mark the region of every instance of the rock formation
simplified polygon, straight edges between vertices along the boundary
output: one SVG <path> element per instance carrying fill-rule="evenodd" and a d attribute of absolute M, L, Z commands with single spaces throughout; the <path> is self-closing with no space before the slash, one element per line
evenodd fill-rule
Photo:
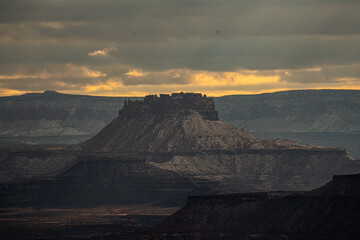
<path fill-rule="evenodd" d="M 228 191 L 239 191 L 247 190 L 251 191 L 285 189 L 287 190 L 306 189 L 317 187 L 329 180 L 335 173 L 348 173 L 357 170 L 352 168 L 357 163 L 350 158 L 343 149 L 304 145 L 290 140 L 261 140 L 242 129 L 237 128 L 218 119 L 213 99 L 200 94 L 186 93 L 145 97 L 143 101 L 126 101 L 118 116 L 93 138 L 77 146 L 82 152 L 95 154 L 102 153 L 113 155 L 128 153 L 145 156 L 151 166 L 164 170 L 174 172 L 182 176 L 213 181 L 219 181 L 225 184 Z M 166 158 L 157 156 L 160 154 L 167 154 Z"/>
<path fill-rule="evenodd" d="M 237 128 L 222 121 L 218 117 L 213 98 L 208 98 L 200 94 L 192 93 L 177 93 L 170 95 L 161 94 L 159 98 L 155 95 L 146 96 L 143 101 L 125 101 L 124 106 L 119 112 L 119 116 L 109 124 L 93 138 L 79 145 L 80 150 L 87 153 L 92 152 L 103 152 L 115 154 L 127 152 L 171 152 L 176 153 L 208 151 L 222 151 L 253 150 L 265 149 L 269 150 L 290 149 L 336 151 L 341 149 L 304 145 L 293 141 L 285 140 L 270 140 L 264 141 L 255 137 L 249 133 L 242 129 Z"/>
<path fill-rule="evenodd" d="M 186 239 L 190 240 L 195 239 L 261 239 L 273 240 L 282 239 L 295 240 L 322 239 L 357 239 L 360 233 L 360 209 L 358 205 L 360 198 L 360 174 L 352 175 L 334 176 L 333 180 L 321 188 L 306 192 L 280 192 L 246 193 L 211 196 L 196 196 L 188 198 L 186 206 L 168 218 L 164 222 L 153 228 L 127 236 L 117 238 L 119 239 Z"/>

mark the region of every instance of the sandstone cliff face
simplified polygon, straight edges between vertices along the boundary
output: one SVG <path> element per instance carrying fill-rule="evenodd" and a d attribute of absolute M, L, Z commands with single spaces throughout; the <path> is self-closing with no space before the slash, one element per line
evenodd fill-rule
<path fill-rule="evenodd" d="M 244 239 L 351 239 L 357 239 L 360 233 L 360 209 L 357 204 L 360 199 L 360 174 L 347 176 L 335 176 L 333 180 L 324 187 L 308 192 L 289 192 L 247 193 L 227 195 L 189 197 L 186 206 L 168 218 L 161 224 L 145 232 L 124 237 L 124 239 Z"/>

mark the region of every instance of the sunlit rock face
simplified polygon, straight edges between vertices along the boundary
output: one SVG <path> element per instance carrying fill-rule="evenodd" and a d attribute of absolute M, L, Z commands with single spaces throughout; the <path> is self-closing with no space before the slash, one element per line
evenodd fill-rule
<path fill-rule="evenodd" d="M 178 93 L 173 95 L 148 96 L 140 101 L 126 101 L 118 116 L 94 137 L 82 143 L 67 149 L 78 156 L 71 166 L 50 176 L 2 186 L 3 195 L 0 199 L 3 204 L 51 204 L 62 205 L 133 204 L 155 204 L 163 206 L 182 206 L 187 195 L 203 193 L 224 193 L 244 191 L 285 190 L 305 190 L 317 187 L 327 182 L 334 174 L 360 172 L 360 165 L 347 155 L 345 149 L 305 145 L 289 140 L 262 140 L 245 131 L 219 120 L 213 99 L 194 93 Z"/>

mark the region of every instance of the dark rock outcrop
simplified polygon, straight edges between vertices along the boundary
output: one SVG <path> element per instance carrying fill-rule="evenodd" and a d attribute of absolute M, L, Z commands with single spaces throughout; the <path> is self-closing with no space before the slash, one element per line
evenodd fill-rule
<path fill-rule="evenodd" d="M 168 218 L 161 224 L 144 232 L 125 237 L 124 239 L 241 239 L 254 239 L 297 239 L 357 239 L 360 234 L 360 210 L 359 206 L 360 194 L 360 174 L 344 176 L 336 176 L 325 186 L 309 192 L 278 192 L 256 193 L 246 193 L 225 195 L 188 197 L 187 205 Z"/>
<path fill-rule="evenodd" d="M 217 111 L 215 109 L 214 98 L 207 98 L 205 94 L 203 97 L 201 93 L 186 93 L 180 92 L 182 93 L 174 93 L 170 95 L 164 94 L 160 94 L 160 98 L 156 95 L 149 95 L 145 97 L 143 101 L 139 100 L 132 101 L 132 100 L 125 101 L 123 109 L 120 110 L 119 114 L 120 116 L 124 115 L 127 118 L 137 118 L 145 116 L 152 114 L 169 114 L 174 113 L 185 110 L 194 110 L 207 119 L 212 120 L 219 120 Z"/>

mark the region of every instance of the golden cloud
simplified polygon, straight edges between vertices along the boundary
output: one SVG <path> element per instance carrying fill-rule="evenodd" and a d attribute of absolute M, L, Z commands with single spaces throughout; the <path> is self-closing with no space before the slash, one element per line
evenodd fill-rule
<path fill-rule="evenodd" d="M 141 77 L 145 76 L 145 72 L 144 74 L 141 70 L 128 70 L 130 71 L 124 74 L 124 75 L 132 77 Z"/>
<path fill-rule="evenodd" d="M 101 50 L 98 50 L 88 53 L 88 56 L 96 56 L 100 55 L 104 56 L 109 55 L 110 52 L 113 51 L 118 51 L 118 49 L 114 47 L 109 47 L 111 48 L 105 48 Z"/>
<path fill-rule="evenodd" d="M 94 69 L 95 67 L 82 66 L 71 64 L 66 64 L 55 69 L 50 69 L 42 71 L 36 74 L 26 74 L 0 75 L 0 95 L 4 96 L 23 93 L 22 89 L 12 89 L 8 80 L 28 79 L 32 81 L 38 79 L 39 88 L 34 90 L 40 92 L 42 91 L 40 82 L 47 82 L 47 79 L 54 79 L 53 84 L 49 87 L 54 87 L 54 90 L 59 90 L 65 93 L 98 95 L 99 96 L 143 96 L 147 94 L 179 92 L 180 91 L 201 92 L 210 96 L 219 96 L 233 94 L 253 94 L 294 89 L 360 89 L 359 79 L 354 77 L 343 77 L 331 82 L 318 82 L 310 81 L 306 82 L 294 81 L 280 81 L 288 72 L 289 76 L 302 73 L 311 74 L 317 74 L 322 72 L 323 68 L 313 68 L 298 70 L 285 69 L 277 70 L 245 70 L 221 72 L 205 71 L 200 71 L 188 69 L 173 69 L 165 71 L 144 71 L 140 69 L 132 69 L 124 73 L 120 72 L 117 77 L 113 72 L 105 73 L 102 68 Z M 81 79 L 81 81 L 76 81 L 76 79 Z"/>
<path fill-rule="evenodd" d="M 280 77 L 275 75 L 273 76 L 265 76 L 261 75 L 261 73 L 254 71 L 249 74 L 249 72 L 225 72 L 217 73 L 205 71 L 197 72 L 197 73 L 193 74 L 191 82 L 192 84 L 202 86 L 226 86 L 249 85 L 253 85 L 269 83 L 278 83 Z"/>

